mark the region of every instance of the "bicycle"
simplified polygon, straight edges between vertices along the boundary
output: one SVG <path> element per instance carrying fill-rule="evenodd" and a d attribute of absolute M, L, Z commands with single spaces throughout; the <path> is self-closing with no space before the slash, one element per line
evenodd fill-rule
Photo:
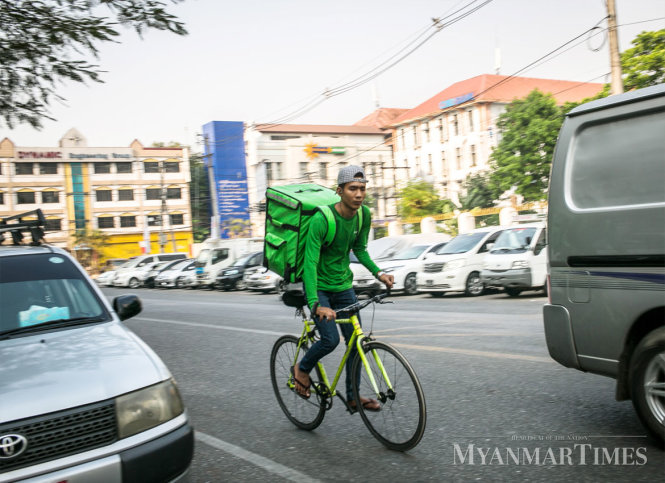
<path fill-rule="evenodd" d="M 297 309 L 296 313 L 302 317 L 304 326 L 300 338 L 290 334 L 282 336 L 275 342 L 271 354 L 271 379 L 274 391 L 280 406 L 289 420 L 298 427 L 305 430 L 313 430 L 321 424 L 327 410 L 332 408 L 334 395 L 339 397 L 350 414 L 358 412 L 372 435 L 391 450 L 406 451 L 416 446 L 423 436 L 426 424 L 426 405 L 423 391 L 416 374 L 404 356 L 393 346 L 373 339 L 371 329 L 368 336 L 363 332 L 356 314 L 370 304 L 381 303 L 388 294 L 383 293 L 341 309 L 335 313 L 350 312 L 349 319 L 336 319 L 337 324 L 348 323 L 353 324 L 354 330 L 331 385 L 323 364 L 320 360 L 310 374 L 312 384 L 310 388 L 311 396 L 307 398 L 299 394 L 296 389 L 291 367 L 299 362 L 306 351 L 316 339 L 317 333 L 312 316 L 307 317 L 304 308 L 306 304 L 303 296 L 290 297 L 284 296 L 284 303 Z M 335 389 L 354 344 L 359 349 L 352 365 L 352 373 L 356 374 L 360 363 L 364 369 L 359 380 L 353 380 L 353 396 L 356 403 L 355 408 Z M 381 406 L 379 411 L 366 410 L 359 402 L 361 397 L 375 398 Z"/>

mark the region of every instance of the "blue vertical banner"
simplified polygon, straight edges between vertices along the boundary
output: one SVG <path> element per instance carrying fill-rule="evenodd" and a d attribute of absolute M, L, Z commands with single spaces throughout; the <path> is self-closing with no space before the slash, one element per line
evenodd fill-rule
<path fill-rule="evenodd" d="M 250 219 L 244 137 L 244 123 L 232 121 L 213 121 L 203 126 L 204 146 L 206 165 L 212 163 L 214 175 L 214 179 L 219 217 L 220 234 L 221 238 L 229 238 L 229 225 L 244 221 L 249 228 Z"/>

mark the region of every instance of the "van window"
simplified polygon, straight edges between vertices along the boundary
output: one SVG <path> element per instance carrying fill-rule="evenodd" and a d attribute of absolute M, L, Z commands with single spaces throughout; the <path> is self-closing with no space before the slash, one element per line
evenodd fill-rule
<path fill-rule="evenodd" d="M 483 244 L 478 251 L 478 253 L 484 253 L 489 251 L 489 245 L 494 243 L 500 235 L 501 235 L 502 231 L 497 231 L 488 237 L 486 241 Z"/>
<path fill-rule="evenodd" d="M 537 255 L 547 246 L 546 231 L 546 229 L 543 229 L 540 234 L 537 242 L 534 248 L 534 254 Z"/>
<path fill-rule="evenodd" d="M 526 252 L 531 243 L 536 232 L 537 228 L 533 227 L 525 227 L 521 228 L 514 228 L 503 231 L 497 239 L 491 251 L 493 253 L 522 253 Z"/>
<path fill-rule="evenodd" d="M 212 264 L 215 264 L 228 258 L 229 254 L 229 249 L 227 248 L 223 248 L 219 249 L 215 249 L 213 252 L 212 260 Z"/>
<path fill-rule="evenodd" d="M 151 263 L 155 261 L 154 257 L 150 256 L 151 257 L 147 257 L 139 262 L 136 266 L 138 269 L 138 267 L 142 267 L 147 264 Z"/>
<path fill-rule="evenodd" d="M 435 253 L 438 255 L 453 254 L 466 253 L 477 245 L 489 232 L 479 232 L 477 233 L 470 233 L 456 236 L 441 249 Z"/>
<path fill-rule="evenodd" d="M 569 203 L 579 210 L 616 208 L 665 202 L 665 165 L 663 161 L 665 156 L 665 115 L 662 111 L 633 117 L 584 126 L 577 135 L 571 148 L 572 162 L 569 166 L 566 175 L 566 192 Z M 636 170 L 636 160 L 640 166 Z"/>

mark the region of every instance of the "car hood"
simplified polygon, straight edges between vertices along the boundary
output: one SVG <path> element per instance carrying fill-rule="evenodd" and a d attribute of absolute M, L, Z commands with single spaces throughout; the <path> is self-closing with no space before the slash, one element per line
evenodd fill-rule
<path fill-rule="evenodd" d="M 51 332 L 44 332 L 29 336 L 0 341 L 0 423 L 24 418 L 108 399 L 167 379 L 171 375 L 165 366 L 149 347 L 119 322 L 110 322 L 93 326 L 74 328 Z"/>

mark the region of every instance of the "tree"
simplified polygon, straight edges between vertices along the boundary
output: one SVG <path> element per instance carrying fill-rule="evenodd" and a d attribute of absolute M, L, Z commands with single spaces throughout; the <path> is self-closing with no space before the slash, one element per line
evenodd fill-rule
<path fill-rule="evenodd" d="M 665 29 L 657 31 L 645 31 L 641 33 L 631 42 L 634 47 L 627 50 L 621 54 L 621 61 L 624 78 L 624 86 L 625 90 L 640 88 L 651 86 L 665 82 Z"/>
<path fill-rule="evenodd" d="M 165 10 L 166 2 L 157 0 L 0 0 L 0 116 L 10 129 L 17 124 L 26 123 L 40 129 L 43 118 L 54 119 L 48 115 L 48 107 L 52 98 L 62 99 L 56 92 L 56 86 L 63 81 L 84 82 L 88 81 L 102 82 L 100 66 L 84 61 L 86 53 L 98 57 L 98 45 L 105 42 L 116 42 L 115 37 L 119 36 L 118 25 L 132 27 L 140 36 L 148 29 L 166 30 L 179 35 L 187 34 L 183 24 Z M 108 8 L 108 13 L 100 10 L 102 6 Z M 183 0 L 170 0 L 175 4 Z"/>
<path fill-rule="evenodd" d="M 494 206 L 495 197 L 490 185 L 488 173 L 480 173 L 475 175 L 469 175 L 462 184 L 462 189 L 464 194 L 460 196 L 461 210 L 470 210 L 474 208 L 486 208 Z"/>
<path fill-rule="evenodd" d="M 78 229 L 74 234 L 74 248 L 77 260 L 85 267 L 89 267 L 94 271 L 98 271 L 100 259 L 103 255 L 103 249 L 108 244 L 109 236 L 98 229 Z"/>
<path fill-rule="evenodd" d="M 501 140 L 490 156 L 492 170 L 489 180 L 495 199 L 515 186 L 515 192 L 523 196 L 526 201 L 544 200 L 549 178 L 551 160 L 559 131 L 563 121 L 564 110 L 558 106 L 552 95 L 544 94 L 536 89 L 525 98 L 513 101 L 500 116 L 497 124 L 501 132 Z"/>
<path fill-rule="evenodd" d="M 448 200 L 440 199 L 433 185 L 425 181 L 419 180 L 415 181 L 409 181 L 406 187 L 401 190 L 399 194 L 398 211 L 399 216 L 403 218 L 420 217 L 439 214 L 453 211 L 454 205 Z"/>

